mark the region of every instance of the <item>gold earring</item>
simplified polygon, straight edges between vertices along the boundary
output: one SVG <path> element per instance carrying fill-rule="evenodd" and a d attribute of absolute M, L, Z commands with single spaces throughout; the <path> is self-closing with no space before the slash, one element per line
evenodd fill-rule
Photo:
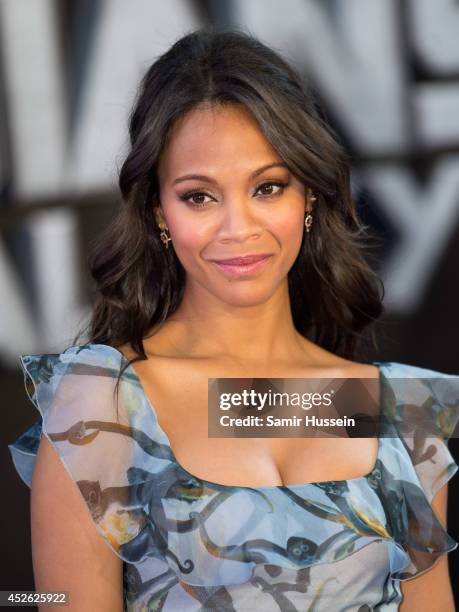
<path fill-rule="evenodd" d="M 168 230 L 167 225 L 160 233 L 160 237 L 162 241 L 166 248 L 168 248 L 168 242 L 172 240 L 171 239 L 170 235 L 167 234 Z"/>

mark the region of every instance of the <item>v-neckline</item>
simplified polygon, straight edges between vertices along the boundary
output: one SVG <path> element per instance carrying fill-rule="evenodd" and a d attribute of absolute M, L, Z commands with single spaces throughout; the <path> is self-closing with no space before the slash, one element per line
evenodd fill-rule
<path fill-rule="evenodd" d="M 146 391 L 135 369 L 131 363 L 126 367 L 125 372 L 130 374 L 137 384 L 141 397 L 145 404 L 161 436 L 164 440 L 169 449 L 171 455 L 171 459 L 180 470 L 190 478 L 202 482 L 203 484 L 215 489 L 236 489 L 262 491 L 273 491 L 277 489 L 292 489 L 316 487 L 321 487 L 332 484 L 359 483 L 365 482 L 374 475 L 379 468 L 379 462 L 381 458 L 383 450 L 383 439 L 381 436 L 384 412 L 384 384 L 387 378 L 383 372 L 388 362 L 371 361 L 371 365 L 375 365 L 378 369 L 379 394 L 378 405 L 379 414 L 378 441 L 377 453 L 374 465 L 370 471 L 364 475 L 349 479 L 330 480 L 301 483 L 274 485 L 259 485 L 255 486 L 241 485 L 229 485 L 208 480 L 193 474 L 183 467 L 176 457 L 169 438 L 167 434 L 159 422 L 157 412 Z M 119 356 L 124 367 L 128 360 L 121 351 L 110 345 L 94 343 L 89 343 L 88 346 L 100 346 L 108 348 L 112 350 Z"/>

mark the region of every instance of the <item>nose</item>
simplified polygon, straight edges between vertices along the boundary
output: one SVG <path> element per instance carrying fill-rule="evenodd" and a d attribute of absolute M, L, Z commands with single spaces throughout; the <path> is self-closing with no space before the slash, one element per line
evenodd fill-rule
<path fill-rule="evenodd" d="M 259 215 L 256 210 L 256 205 L 248 196 L 234 196 L 225 201 L 221 209 L 221 221 L 219 231 L 220 239 L 225 240 L 233 240 L 242 241 L 251 236 L 260 234 L 262 230 L 262 226 Z"/>

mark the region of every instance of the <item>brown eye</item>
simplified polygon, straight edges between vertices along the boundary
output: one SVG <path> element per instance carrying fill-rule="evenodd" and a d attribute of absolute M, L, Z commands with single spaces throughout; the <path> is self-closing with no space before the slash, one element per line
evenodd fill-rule
<path fill-rule="evenodd" d="M 202 204 L 206 203 L 204 201 L 205 197 L 207 197 L 206 194 L 202 193 L 196 193 L 192 195 L 191 194 L 190 198 L 193 204 Z"/>
<path fill-rule="evenodd" d="M 283 192 L 284 189 L 289 183 L 269 181 L 271 182 L 266 182 L 262 184 L 256 189 L 255 193 L 261 190 L 261 195 L 268 197 L 278 195 Z M 277 191 L 273 191 L 274 187 L 279 189 Z"/>
<path fill-rule="evenodd" d="M 198 208 L 205 207 L 209 202 L 204 201 L 203 198 L 212 198 L 204 192 L 198 191 L 193 192 L 189 192 L 180 197 L 181 200 L 186 202 L 192 206 Z"/>

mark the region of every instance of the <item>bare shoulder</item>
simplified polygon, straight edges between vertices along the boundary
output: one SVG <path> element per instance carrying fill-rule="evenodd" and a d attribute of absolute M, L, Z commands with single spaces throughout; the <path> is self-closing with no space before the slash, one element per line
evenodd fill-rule
<path fill-rule="evenodd" d="M 173 359 L 177 358 L 179 351 L 174 336 L 170 331 L 173 326 L 168 320 L 161 325 L 154 328 L 148 332 L 148 335 L 143 338 L 143 347 L 148 359 L 162 359 Z M 130 342 L 125 343 L 116 347 L 126 358 L 130 360 L 138 356 L 138 354 L 133 348 Z"/>
<path fill-rule="evenodd" d="M 306 354 L 312 356 L 318 368 L 322 368 L 330 371 L 332 375 L 344 377 L 369 378 L 377 378 L 379 374 L 379 368 L 374 365 L 350 360 L 337 355 L 302 337 L 303 348 Z"/>

